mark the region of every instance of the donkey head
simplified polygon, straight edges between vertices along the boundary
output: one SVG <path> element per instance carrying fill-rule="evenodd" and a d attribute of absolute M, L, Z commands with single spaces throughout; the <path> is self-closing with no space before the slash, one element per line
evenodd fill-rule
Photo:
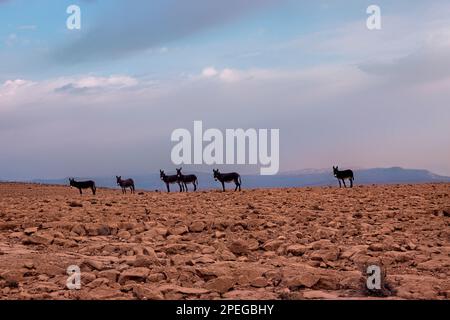
<path fill-rule="evenodd" d="M 215 181 L 217 181 L 219 176 L 220 176 L 220 173 L 218 169 L 213 169 L 213 173 Z"/>
<path fill-rule="evenodd" d="M 177 177 L 180 178 L 181 178 L 182 174 L 181 172 L 182 168 L 183 167 L 178 168 L 180 169 L 176 168 L 177 173 Z"/>
<path fill-rule="evenodd" d="M 337 176 L 338 170 L 338 166 L 334 167 L 333 165 L 333 172 L 334 176 Z"/>
<path fill-rule="evenodd" d="M 163 170 L 160 170 L 160 176 L 161 180 L 164 180 L 165 174 Z"/>
<path fill-rule="evenodd" d="M 72 186 L 73 186 L 74 182 L 75 182 L 74 178 L 69 178 L 69 185 Z"/>
<path fill-rule="evenodd" d="M 116 181 L 119 186 L 121 180 L 121 176 L 116 176 Z"/>

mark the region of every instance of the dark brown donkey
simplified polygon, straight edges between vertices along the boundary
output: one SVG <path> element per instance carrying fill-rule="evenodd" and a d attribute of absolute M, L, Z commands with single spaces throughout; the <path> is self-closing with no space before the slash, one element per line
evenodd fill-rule
<path fill-rule="evenodd" d="M 180 191 L 181 192 L 183 191 L 182 188 L 180 181 L 177 175 L 166 175 L 163 170 L 160 170 L 160 176 L 161 180 L 165 183 L 167 188 L 167 192 L 170 192 L 170 186 L 168 185 L 177 183 L 179 185 Z"/>
<path fill-rule="evenodd" d="M 117 185 L 119 185 L 122 189 L 122 193 L 125 194 L 126 194 L 126 189 L 129 188 L 130 188 L 131 193 L 134 194 L 135 192 L 135 185 L 133 179 L 129 179 L 123 180 L 122 181 L 121 176 L 116 176 Z"/>
<path fill-rule="evenodd" d="M 239 174 L 235 172 L 231 173 L 223 173 L 225 174 L 220 173 L 218 169 L 216 170 L 213 169 L 214 179 L 221 182 L 224 193 L 225 191 L 225 183 L 229 183 L 234 182 L 236 186 L 235 191 L 237 191 L 238 187 L 240 192 L 241 190 L 241 178 Z"/>
<path fill-rule="evenodd" d="M 345 188 L 346 188 L 345 178 L 346 180 L 347 178 L 350 182 L 350 188 L 352 188 L 353 187 L 354 175 L 352 170 L 346 170 L 340 171 L 338 170 L 338 166 L 334 167 L 333 165 L 333 172 L 334 176 L 338 179 L 339 185 L 341 188 L 341 179 L 343 183 Z"/>
<path fill-rule="evenodd" d="M 96 189 L 95 182 L 91 180 L 89 181 L 82 181 L 78 182 L 73 178 L 69 178 L 70 186 L 73 187 L 78 188 L 81 195 L 82 193 L 82 189 L 91 189 L 94 196 L 96 193 Z"/>
<path fill-rule="evenodd" d="M 187 184 L 191 184 L 192 183 L 194 187 L 194 191 L 198 190 L 197 189 L 198 184 L 198 180 L 196 175 L 183 175 L 181 171 L 182 169 L 181 167 L 180 169 L 176 169 L 177 173 L 177 176 L 181 183 L 184 191 L 188 192 L 188 189 Z"/>

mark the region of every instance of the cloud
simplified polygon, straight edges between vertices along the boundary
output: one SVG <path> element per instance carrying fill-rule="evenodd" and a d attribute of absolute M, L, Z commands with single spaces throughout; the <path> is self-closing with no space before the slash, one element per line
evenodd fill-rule
<path fill-rule="evenodd" d="M 219 71 L 213 67 L 206 67 L 208 68 L 204 68 L 201 74 L 202 77 L 205 78 L 215 79 L 219 79 L 225 82 L 235 82 L 240 80 L 241 79 L 239 71 L 227 68 L 223 69 L 224 70 Z"/>
<path fill-rule="evenodd" d="M 360 67 L 363 71 L 374 75 L 391 78 L 397 82 L 410 83 L 422 83 L 438 81 L 450 77 L 450 43 L 449 39 L 450 35 L 450 29 L 439 29 L 429 34 L 426 41 L 423 44 L 421 48 L 412 53 L 395 59 L 379 61 L 375 60 L 368 62 L 361 63 Z"/>
<path fill-rule="evenodd" d="M 138 80 L 132 77 L 120 75 L 114 75 L 107 77 L 98 77 L 92 76 L 84 77 L 77 79 L 70 80 L 66 80 L 64 84 L 55 88 L 53 92 L 62 93 L 69 93 L 73 94 L 86 93 L 93 93 L 97 92 L 101 90 L 118 90 L 133 87 L 138 85 Z"/>
<path fill-rule="evenodd" d="M 8 80 L 3 83 L 0 87 L 0 97 L 15 95 L 19 90 L 25 89 L 35 84 L 31 81 L 29 81 L 21 79 L 17 79 L 15 80 Z"/>
<path fill-rule="evenodd" d="M 357 65 L 325 65 L 319 67 L 295 69 L 248 69 L 207 67 L 192 77 L 182 77 L 163 80 L 155 87 L 141 79 L 125 75 L 65 77 L 34 82 L 23 80 L 10 80 L 0 85 L 0 94 L 10 93 L 8 97 L 0 99 L 0 140 L 5 156 L 0 161 L 3 172 L 19 172 L 24 175 L 66 176 L 71 172 L 78 172 L 82 175 L 99 175 L 131 169 L 135 172 L 147 172 L 170 164 L 170 133 L 177 128 L 190 129 L 194 120 L 202 120 L 207 128 L 280 128 L 282 170 L 309 167 L 326 167 L 333 161 L 361 166 L 401 165 L 411 167 L 441 168 L 450 173 L 448 148 L 442 147 L 449 144 L 448 129 L 450 90 L 443 90 L 430 97 L 419 90 L 411 90 L 411 85 L 362 71 Z M 81 151 L 88 151 L 92 160 L 105 166 L 88 163 L 80 157 Z M 43 164 L 38 168 L 28 166 L 30 160 Z M 38 161 L 44 152 L 48 161 Z M 132 154 L 134 158 L 130 159 L 123 154 Z M 429 85 L 433 82 L 423 81 Z"/>
<path fill-rule="evenodd" d="M 63 77 L 39 81 L 34 81 L 19 79 L 5 81 L 0 87 L 0 112 L 5 111 L 11 112 L 33 104 L 37 104 L 37 101 L 45 101 L 45 106 L 39 106 L 46 110 L 46 105 L 50 106 L 59 104 L 63 105 L 61 98 L 67 95 L 71 96 L 70 98 L 79 101 L 85 101 L 85 95 L 92 95 L 89 101 L 95 104 L 95 98 L 103 99 L 103 101 L 113 101 L 126 90 L 139 87 L 139 80 L 131 76 L 119 75 L 113 75 L 105 77 L 87 75 L 89 76 L 79 76 Z"/>
<path fill-rule="evenodd" d="M 208 29 L 225 24 L 244 15 L 273 4 L 279 4 L 281 0 L 234 0 L 222 1 L 200 0 L 170 0 L 158 2 L 159 3 L 141 0 L 132 2 L 120 3 L 114 6 L 114 10 L 107 12 L 103 17 L 98 19 L 98 24 L 88 30 L 82 30 L 81 38 L 76 40 L 57 50 L 53 53 L 53 58 L 62 63 L 73 63 L 121 58 L 140 51 L 161 46 L 165 44 Z"/>
<path fill-rule="evenodd" d="M 20 30 L 36 30 L 37 28 L 37 26 L 35 25 L 22 25 L 17 28 Z"/>
<path fill-rule="evenodd" d="M 204 68 L 202 72 L 202 76 L 208 78 L 216 76 L 218 73 L 218 71 L 213 67 L 206 67 L 208 68 Z"/>

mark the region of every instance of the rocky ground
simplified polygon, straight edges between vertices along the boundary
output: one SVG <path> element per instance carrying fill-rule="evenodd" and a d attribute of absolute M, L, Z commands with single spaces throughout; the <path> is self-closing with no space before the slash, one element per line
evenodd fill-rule
<path fill-rule="evenodd" d="M 369 298 L 383 294 L 389 299 L 450 299 L 450 184 L 440 184 L 384 186 L 359 186 L 352 189 L 318 188 L 247 190 L 240 193 L 211 191 L 185 194 L 149 192 L 122 195 L 120 190 L 99 189 L 96 197 L 88 193 L 80 197 L 77 190 L 67 187 L 24 184 L 0 184 L 0 299 L 302 299 Z M 382 264 L 386 273 L 385 290 L 372 293 L 366 290 L 364 268 L 369 264 Z M 66 289 L 67 269 L 71 264 L 81 267 L 81 290 Z"/>

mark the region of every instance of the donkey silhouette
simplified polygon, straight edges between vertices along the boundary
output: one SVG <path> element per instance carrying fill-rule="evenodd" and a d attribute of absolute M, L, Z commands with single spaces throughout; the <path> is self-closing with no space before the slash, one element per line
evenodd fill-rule
<path fill-rule="evenodd" d="M 69 183 L 71 187 L 74 187 L 79 189 L 80 194 L 82 194 L 82 189 L 91 189 L 94 196 L 96 193 L 96 189 L 95 182 L 91 180 L 87 181 L 82 181 L 78 182 L 73 178 L 69 178 Z"/>
<path fill-rule="evenodd" d="M 122 193 L 125 194 L 126 194 L 126 189 L 129 188 L 130 188 L 131 193 L 134 194 L 135 192 L 135 185 L 133 179 L 130 179 L 122 180 L 121 176 L 116 176 L 117 185 L 119 185 L 122 189 Z"/>
<path fill-rule="evenodd" d="M 177 173 L 177 176 L 179 180 L 182 185 L 184 191 L 188 192 L 188 189 L 187 184 L 191 184 L 192 183 L 194 187 L 194 191 L 198 190 L 197 189 L 198 184 L 198 180 L 196 175 L 183 175 L 181 171 L 182 169 L 183 168 L 176 169 Z"/>
<path fill-rule="evenodd" d="M 354 175 L 352 170 L 349 170 L 339 171 L 338 166 L 334 167 L 333 165 L 333 172 L 334 176 L 338 179 L 340 189 L 342 187 L 341 184 L 341 180 L 344 185 L 345 189 L 346 187 L 345 179 L 348 179 L 350 182 L 350 188 L 352 188 L 353 187 Z"/>
<path fill-rule="evenodd" d="M 222 185 L 223 192 L 225 192 L 225 183 L 229 183 L 234 182 L 236 186 L 235 189 L 236 192 L 238 188 L 240 192 L 241 190 L 241 178 L 239 174 L 235 172 L 231 173 L 220 173 L 218 169 L 213 169 L 213 173 L 215 181 L 220 181 Z"/>
<path fill-rule="evenodd" d="M 177 183 L 180 189 L 180 192 L 182 192 L 182 186 L 179 179 L 177 175 L 166 175 L 163 170 L 160 170 L 160 176 L 161 180 L 165 183 L 167 188 L 167 192 L 170 192 L 170 186 L 168 185 Z"/>

